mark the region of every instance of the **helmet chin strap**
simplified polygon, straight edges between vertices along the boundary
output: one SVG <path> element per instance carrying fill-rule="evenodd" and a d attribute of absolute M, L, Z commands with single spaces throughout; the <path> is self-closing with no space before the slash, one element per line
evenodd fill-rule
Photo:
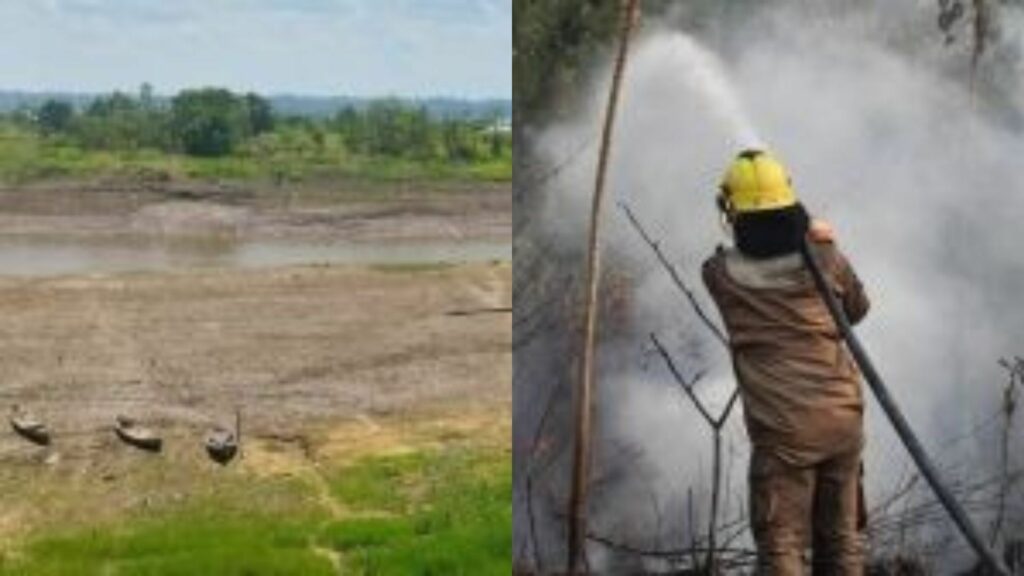
<path fill-rule="evenodd" d="M 734 230 L 732 225 L 734 218 L 733 212 L 731 209 L 731 204 L 725 196 L 723 191 L 717 198 L 716 204 L 719 211 L 719 223 L 723 232 L 728 239 L 734 241 Z"/>
<path fill-rule="evenodd" d="M 723 233 L 729 241 L 735 242 L 735 236 L 733 227 L 731 221 L 727 215 L 723 213 L 719 221 L 720 226 Z"/>

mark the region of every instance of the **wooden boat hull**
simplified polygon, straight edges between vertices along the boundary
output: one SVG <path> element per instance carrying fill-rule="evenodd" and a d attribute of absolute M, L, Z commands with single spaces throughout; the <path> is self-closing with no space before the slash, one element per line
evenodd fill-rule
<path fill-rule="evenodd" d="M 12 428 L 18 435 L 35 444 L 43 446 L 49 445 L 51 441 L 51 437 L 46 425 L 34 419 L 26 418 L 13 417 L 10 421 Z"/>
<path fill-rule="evenodd" d="M 120 439 L 127 444 L 140 449 L 151 452 L 160 452 L 162 449 L 162 439 L 154 433 L 146 428 L 130 427 L 119 426 L 115 426 L 115 432 Z"/>
<path fill-rule="evenodd" d="M 226 465 L 229 462 L 234 459 L 238 452 L 238 443 L 235 434 L 225 430 L 219 429 L 214 429 L 207 438 L 205 443 L 205 447 L 209 457 L 214 461 L 222 465 Z"/>

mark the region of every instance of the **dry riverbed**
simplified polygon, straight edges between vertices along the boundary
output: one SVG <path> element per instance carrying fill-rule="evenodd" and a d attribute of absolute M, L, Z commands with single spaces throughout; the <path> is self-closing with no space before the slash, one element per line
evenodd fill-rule
<path fill-rule="evenodd" d="M 319 466 L 336 467 L 366 454 L 391 452 L 411 444 L 485 434 L 499 447 L 508 427 L 511 397 L 511 262 L 476 260 L 471 261 L 260 266 L 204 266 L 132 271 L 0 276 L 0 402 L 25 406 L 44 418 L 55 435 L 52 448 L 37 448 L 9 433 L 0 436 L 0 540 L 9 554 L 24 535 L 130 517 L 206 494 L 219 483 L 245 494 L 247 484 L 258 492 L 290 478 L 315 486 Z M 310 192 L 298 192 L 288 205 L 256 192 L 204 190 L 185 193 L 164 188 L 126 193 L 122 190 L 0 190 L 0 235 L 31 239 L 37 235 L 173 238 L 224 233 L 242 242 L 263 238 L 304 238 L 372 245 L 398 240 L 501 241 L 510 231 L 511 207 L 506 190 L 454 191 L 416 197 L 398 191 L 377 202 L 361 197 L 329 201 Z M 241 412 L 244 457 L 224 470 L 206 460 L 200 442 L 212 423 L 232 425 Z M 110 430 L 118 413 L 137 417 L 164 434 L 166 447 L 163 455 L 145 455 L 118 442 Z M 259 496 L 248 505 L 274 510 L 274 496 Z M 309 505 L 339 515 L 328 498 Z"/>

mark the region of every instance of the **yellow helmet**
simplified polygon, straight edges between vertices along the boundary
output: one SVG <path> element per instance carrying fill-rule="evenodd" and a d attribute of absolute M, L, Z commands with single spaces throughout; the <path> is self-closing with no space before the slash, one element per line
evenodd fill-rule
<path fill-rule="evenodd" d="M 747 150 L 739 154 L 727 170 L 721 185 L 720 201 L 723 209 L 728 213 L 744 213 L 770 210 L 794 206 L 797 202 L 789 177 L 783 165 L 768 153 L 758 150 Z"/>

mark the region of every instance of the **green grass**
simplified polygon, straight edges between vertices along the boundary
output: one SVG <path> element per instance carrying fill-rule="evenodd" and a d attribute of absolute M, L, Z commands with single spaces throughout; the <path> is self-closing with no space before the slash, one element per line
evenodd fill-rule
<path fill-rule="evenodd" d="M 68 535 L 42 538 L 29 544 L 24 551 L 25 559 L 4 562 L 3 574 L 63 575 L 67 574 L 160 575 L 222 574 L 227 575 L 309 575 L 332 574 L 332 566 L 326 558 L 317 555 L 309 548 L 310 526 L 316 523 L 312 520 L 286 521 L 270 516 L 220 517 L 212 511 L 187 511 L 132 524 L 84 531 Z"/>
<path fill-rule="evenodd" d="M 405 181 L 441 181 L 506 182 L 512 180 L 511 152 L 496 158 L 463 163 L 391 157 L 366 157 L 349 154 L 330 138 L 321 150 L 256 147 L 243 147 L 230 156 L 215 158 L 199 158 L 147 149 L 135 150 L 85 150 L 64 139 L 44 139 L 34 133 L 13 127 L 0 125 L 0 182 L 16 184 L 58 179 L 109 178 L 133 178 L 190 179 L 206 181 L 254 181 L 284 183 L 358 178 L 370 181 L 388 182 Z"/>
<path fill-rule="evenodd" d="M 327 559 L 318 556 L 307 546 L 307 525 L 283 523 L 273 518 L 224 519 L 198 518 L 188 515 L 175 516 L 134 526 L 42 540 L 34 543 L 27 550 L 30 562 L 20 567 L 16 566 L 4 574 L 107 574 L 130 575 L 157 574 L 165 575 L 216 574 L 232 575 L 265 574 L 333 574 L 332 567 Z"/>
<path fill-rule="evenodd" d="M 342 552 L 349 573 L 367 575 L 481 575 L 509 573 L 511 553 L 511 469 L 505 453 L 493 454 L 462 450 L 451 450 L 438 454 L 428 455 L 421 453 L 365 461 L 343 472 L 334 485 L 334 490 L 347 505 L 362 512 L 377 512 L 378 516 L 356 518 L 332 523 L 321 537 L 324 544 Z"/>
<path fill-rule="evenodd" d="M 138 520 L 122 519 L 113 524 L 79 527 L 32 536 L 1 559 L 1 575 L 225 575 L 229 576 L 316 575 L 337 573 L 325 550 L 337 552 L 346 574 L 381 575 L 470 575 L 509 574 L 511 553 L 511 469 L 507 451 L 451 446 L 397 456 L 366 458 L 327 475 L 331 495 L 349 512 L 340 519 L 330 517 L 326 511 L 310 511 L 308 503 L 316 500 L 314 487 L 305 484 L 303 494 L 294 494 L 294 512 L 263 509 L 259 489 L 250 491 L 251 501 L 242 504 L 210 496 Z"/>

